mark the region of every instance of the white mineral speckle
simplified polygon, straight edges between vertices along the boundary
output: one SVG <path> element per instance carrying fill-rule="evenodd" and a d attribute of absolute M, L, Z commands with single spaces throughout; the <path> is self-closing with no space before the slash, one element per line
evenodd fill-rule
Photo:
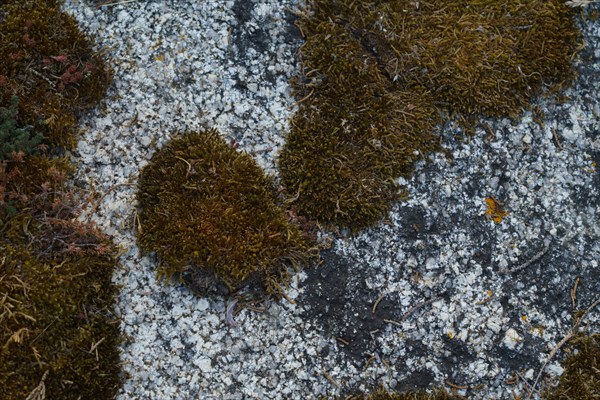
<path fill-rule="evenodd" d="M 521 342 L 522 342 L 523 338 L 517 333 L 517 331 L 512 328 L 509 328 L 505 333 L 504 339 L 503 342 L 508 349 L 514 349 L 517 344 Z"/>

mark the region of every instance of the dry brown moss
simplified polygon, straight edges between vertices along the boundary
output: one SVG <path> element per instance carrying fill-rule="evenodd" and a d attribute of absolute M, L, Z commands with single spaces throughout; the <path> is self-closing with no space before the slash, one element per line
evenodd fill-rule
<path fill-rule="evenodd" d="M 91 52 L 91 44 L 79 30 L 74 20 L 58 10 L 60 1 L 0 1 L 0 108 L 7 109 L 17 95 L 19 99 L 18 113 L 3 114 L 3 139 L 9 141 L 0 160 L 0 399 L 113 399 L 120 385 L 119 340 L 119 322 L 112 313 L 117 289 L 111 282 L 116 250 L 92 225 L 76 221 L 84 197 L 70 188 L 68 180 L 74 169 L 68 159 L 48 156 L 74 144 L 77 114 L 85 108 L 92 106 L 103 96 L 108 80 L 106 69 L 97 54 Z M 43 133 L 45 144 L 38 146 Z"/>
<path fill-rule="evenodd" d="M 250 155 L 238 152 L 224 141 L 214 129 L 177 137 L 156 153 L 140 174 L 138 196 L 141 226 L 138 239 L 143 251 L 156 252 L 160 261 L 159 275 L 169 278 L 175 276 L 188 282 L 194 290 L 201 292 L 217 287 L 225 291 L 234 291 L 246 286 L 264 290 L 270 294 L 279 294 L 289 279 L 288 268 L 297 266 L 307 258 L 309 248 L 301 231 L 288 222 L 286 214 L 278 205 L 273 179 L 265 175 Z"/>
<path fill-rule="evenodd" d="M 93 226 L 75 221 L 82 199 L 81 194 L 69 189 L 68 179 L 73 168 L 67 159 L 20 155 L 15 158 L 0 162 L 0 399 L 24 399 L 36 390 L 46 389 L 46 398 L 73 399 L 88 398 L 113 399 L 120 384 L 118 343 L 120 339 L 119 322 L 112 313 L 117 288 L 111 282 L 112 272 L 116 264 L 114 257 L 115 249 Z"/>
<path fill-rule="evenodd" d="M 118 320 L 111 314 L 110 307 L 116 292 L 111 280 L 114 261 L 109 257 L 97 255 L 77 256 L 73 255 L 41 260 L 35 257 L 23 243 L 8 242 L 4 237 L 0 242 L 0 266 L 1 274 L 0 287 L 2 310 L 0 317 L 0 399 L 24 399 L 39 385 L 48 370 L 45 380 L 46 398 L 67 399 L 93 398 L 102 399 L 113 399 L 119 384 L 119 356 L 116 350 L 119 338 Z"/>
<path fill-rule="evenodd" d="M 60 10 L 58 1 L 23 0 L 16 2 L 2 2 L 0 8 L 0 105 L 8 107 L 13 96 L 17 96 L 19 100 L 18 122 L 22 126 L 31 125 L 35 127 L 36 132 L 43 134 L 51 146 L 72 147 L 76 139 L 76 118 L 82 111 L 95 105 L 104 96 L 111 77 L 109 70 L 98 53 L 93 50 L 91 40 L 81 32 L 75 19 Z"/>
<path fill-rule="evenodd" d="M 292 122 L 292 130 L 279 160 L 283 182 L 301 213 L 319 221 L 359 229 L 378 220 L 388 209 L 398 190 L 393 179 L 412 170 L 412 162 L 422 156 L 416 149 L 427 151 L 435 148 L 432 131 L 438 117 L 426 90 L 391 90 L 391 84 L 374 58 L 366 54 L 362 45 L 343 24 L 307 19 L 304 23 L 308 40 L 301 50 L 306 75 L 295 84 L 296 97 L 305 98 Z"/>
<path fill-rule="evenodd" d="M 382 75 L 376 61 L 364 57 L 364 50 L 342 26 L 324 27 L 322 32 L 310 37 L 303 48 L 303 56 L 310 60 L 304 68 L 314 71 L 327 65 L 327 75 L 316 72 L 313 81 L 298 91 L 297 97 L 308 96 L 292 121 L 292 130 L 279 161 L 283 182 L 299 211 L 321 222 L 332 223 L 359 229 L 365 225 L 376 222 L 388 209 L 392 200 L 396 198 L 397 188 L 392 178 L 412 171 L 412 163 L 422 155 L 414 149 L 431 150 L 435 147 L 432 131 L 436 121 L 436 112 L 427 93 L 415 90 L 390 92 L 388 80 Z"/>
<path fill-rule="evenodd" d="M 563 364 L 564 372 L 557 387 L 546 392 L 544 398 L 549 400 L 594 399 L 600 398 L 600 334 L 593 334 L 589 336 L 580 336 L 569 343 L 576 348 L 577 352 L 567 357 Z"/>
<path fill-rule="evenodd" d="M 420 3 L 397 1 L 382 1 L 361 23 L 371 31 L 379 31 L 378 35 L 387 45 L 381 49 L 384 66 L 389 75 L 397 77 L 396 84 L 423 85 L 430 89 L 438 100 L 448 103 L 452 110 L 466 114 L 482 114 L 490 116 L 515 116 L 530 104 L 531 97 L 539 94 L 543 86 L 559 87 L 570 80 L 573 74 L 571 62 L 578 46 L 579 33 L 574 24 L 572 9 L 559 0 L 465 0 L 457 1 L 435 0 Z"/>
<path fill-rule="evenodd" d="M 371 394 L 359 396 L 351 396 L 344 399 L 345 400 L 464 400 L 464 397 L 452 395 L 444 390 L 438 390 L 430 394 L 422 391 L 416 392 L 406 392 L 402 393 L 396 392 L 389 392 L 383 389 L 379 389 Z"/>
<path fill-rule="evenodd" d="M 117 290 L 111 282 L 115 250 L 109 242 L 91 226 L 75 221 L 81 197 L 66 188 L 71 167 L 66 160 L 32 156 L 10 161 L 9 172 L 0 170 L 0 180 L 5 186 L 4 201 L 0 203 L 0 399 L 24 399 L 43 381 L 47 398 L 73 399 L 86 398 L 112 399 L 120 385 L 118 343 L 120 339 L 118 321 L 111 312 Z"/>
<path fill-rule="evenodd" d="M 442 113 L 455 112 L 465 121 L 479 114 L 491 116 L 516 116 L 543 87 L 558 88 L 572 77 L 571 60 L 577 48 L 578 33 L 572 20 L 572 10 L 559 0 L 511 0 L 502 2 L 487 0 L 465 0 L 399 1 L 313 0 L 297 22 L 306 40 L 301 50 L 302 74 L 292 82 L 299 106 L 279 162 L 287 194 L 300 213 L 324 223 L 357 229 L 373 224 L 384 215 L 397 195 L 393 179 L 411 172 L 414 161 L 437 147 L 433 128 L 440 120 Z"/>

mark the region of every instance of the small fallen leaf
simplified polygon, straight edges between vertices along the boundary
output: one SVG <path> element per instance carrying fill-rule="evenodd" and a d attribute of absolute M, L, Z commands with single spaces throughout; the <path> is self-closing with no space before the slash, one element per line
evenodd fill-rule
<path fill-rule="evenodd" d="M 501 222 L 509 213 L 503 209 L 503 203 L 490 196 L 485 199 L 485 201 L 488 207 L 486 211 L 486 218 L 491 219 L 497 224 Z"/>

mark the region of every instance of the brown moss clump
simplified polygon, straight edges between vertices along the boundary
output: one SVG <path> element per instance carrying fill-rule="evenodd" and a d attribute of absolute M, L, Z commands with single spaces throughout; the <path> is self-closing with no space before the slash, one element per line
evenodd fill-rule
<path fill-rule="evenodd" d="M 360 396 L 354 396 L 346 398 L 345 400 L 463 400 L 464 397 L 450 394 L 444 390 L 439 390 L 431 394 L 424 392 L 407 392 L 403 393 L 395 392 L 389 392 L 383 389 L 379 389 L 372 393 L 372 394 Z"/>
<path fill-rule="evenodd" d="M 42 134 L 50 145 L 71 148 L 75 144 L 77 129 L 76 118 L 82 111 L 91 107 L 104 97 L 111 75 L 98 53 L 93 50 L 91 40 L 81 32 L 75 19 L 60 10 L 58 1 L 24 0 L 20 1 L 1 2 L 0 12 L 0 106 L 7 107 L 11 104 L 11 99 L 15 96 L 19 97 L 18 112 L 18 122 L 20 126 L 33 126 L 36 132 Z"/>
<path fill-rule="evenodd" d="M 18 151 L 11 159 L 0 161 L 0 399 L 38 398 L 32 395 L 44 391 L 47 398 L 74 399 L 86 398 L 113 399 L 120 385 L 118 343 L 120 339 L 119 322 L 112 312 L 117 289 L 111 282 L 116 250 L 92 225 L 75 221 L 83 199 L 81 195 L 70 189 L 67 181 L 74 168 L 66 158 L 50 158 L 44 155 L 26 156 Z"/>
<path fill-rule="evenodd" d="M 283 286 L 288 282 L 288 267 L 297 267 L 307 258 L 309 249 L 302 232 L 288 221 L 286 215 L 278 205 L 273 180 L 265 175 L 250 155 L 238 152 L 224 141 L 215 130 L 184 134 L 174 139 L 154 155 L 151 161 L 140 173 L 138 196 L 141 226 L 138 238 L 142 249 L 147 252 L 156 252 L 160 262 L 159 275 L 168 278 L 174 276 L 187 281 L 195 291 L 203 292 L 213 288 L 234 291 L 246 286 L 264 290 L 268 294 L 280 294 Z"/>
<path fill-rule="evenodd" d="M 433 129 L 443 113 L 454 112 L 466 121 L 480 114 L 491 116 L 515 116 L 544 88 L 559 88 L 572 77 L 571 61 L 578 46 L 578 32 L 572 19 L 573 11 L 560 0 L 512 0 L 500 2 L 489 0 L 434 0 L 426 2 L 398 1 L 313 0 L 297 22 L 306 40 L 300 52 L 303 66 L 302 74 L 292 82 L 300 106 L 279 161 L 282 177 L 291 202 L 297 206 L 300 213 L 324 223 L 357 229 L 373 224 L 389 209 L 391 201 L 397 197 L 393 179 L 411 172 L 414 161 L 437 147 Z"/>
<path fill-rule="evenodd" d="M 572 60 L 577 50 L 579 34 L 573 19 L 574 11 L 561 0 L 511 0 L 502 2 L 490 0 L 467 0 L 453 1 L 436 0 L 428 2 L 413 3 L 380 1 L 381 6 L 362 21 L 367 29 L 377 32 L 386 45 L 381 50 L 384 68 L 389 75 L 397 78 L 397 84 L 423 85 L 431 90 L 437 99 L 449 104 L 450 109 L 465 114 L 482 114 L 495 117 L 518 115 L 522 109 L 528 107 L 532 96 L 538 95 L 543 86 L 559 88 L 573 77 Z"/>
<path fill-rule="evenodd" d="M 74 169 L 67 157 L 51 157 L 74 144 L 77 114 L 100 99 L 107 85 L 106 70 L 97 54 L 92 53 L 90 44 L 72 19 L 58 9 L 60 1 L 0 1 L 0 136 L 2 140 L 0 159 L 0 399 L 113 399 L 120 385 L 119 340 L 119 322 L 112 312 L 117 289 L 111 282 L 117 249 L 91 225 L 77 221 L 85 197 L 71 188 L 68 181 Z"/>
<path fill-rule="evenodd" d="M 595 399 L 600 397 L 600 334 L 593 334 L 589 336 L 581 336 L 569 342 L 579 350 L 570 356 L 563 362 L 564 372 L 560 379 L 560 383 L 556 388 L 546 391 L 544 398 L 550 400 L 587 399 Z"/>
<path fill-rule="evenodd" d="M 358 229 L 375 222 L 388 210 L 392 200 L 396 199 L 398 190 L 393 179 L 412 170 L 412 163 L 422 155 L 414 149 L 431 150 L 435 147 L 432 131 L 437 120 L 436 112 L 427 93 L 422 90 L 391 91 L 391 83 L 383 74 L 376 61 L 366 56 L 363 48 L 342 25 L 324 23 L 314 27 L 315 32 L 309 36 L 302 50 L 306 70 L 313 71 L 305 84 L 296 87 L 298 97 L 306 98 L 292 122 L 292 130 L 279 160 L 283 183 L 299 212 L 319 221 Z"/>
<path fill-rule="evenodd" d="M 3 238 L 0 242 L 0 268 L 1 272 L 0 287 L 2 310 L 0 317 L 0 399 L 24 399 L 41 384 L 45 385 L 46 398 L 75 399 L 88 398 L 113 399 L 119 386 L 119 355 L 116 349 L 119 338 L 119 325 L 110 308 L 116 292 L 111 280 L 115 260 L 106 256 L 90 254 L 84 255 L 67 255 L 49 258 L 37 258 L 23 242 L 19 243 Z M 25 219 L 20 221 L 26 225 L 30 222 Z"/>
<path fill-rule="evenodd" d="M 0 399 L 24 399 L 37 390 L 45 390 L 47 398 L 73 399 L 86 398 L 113 399 L 120 384 L 118 343 L 120 339 L 118 319 L 111 313 L 117 289 L 111 282 L 116 250 L 93 226 L 75 221 L 81 202 L 81 196 L 69 189 L 66 183 L 72 166 L 65 160 L 34 156 L 2 161 L 0 172 L 0 187 L 4 189 L 0 201 Z"/>
<path fill-rule="evenodd" d="M 62 191 L 65 187 L 65 178 L 73 173 L 74 168 L 69 159 L 65 158 L 50 158 L 46 156 L 30 156 L 22 158 L 17 154 L 17 158 L 0 162 L 0 221 L 6 217 L 5 213 L 9 208 L 21 210 L 26 208 L 39 207 L 45 207 L 46 203 L 50 204 L 56 200 L 56 196 L 64 193 Z M 35 205 L 30 202 L 35 202 Z"/>

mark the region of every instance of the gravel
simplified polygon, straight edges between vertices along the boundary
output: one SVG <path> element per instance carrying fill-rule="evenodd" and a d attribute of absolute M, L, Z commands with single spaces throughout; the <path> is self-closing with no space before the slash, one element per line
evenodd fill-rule
<path fill-rule="evenodd" d="M 106 194 L 91 218 L 124 249 L 113 282 L 122 286 L 117 309 L 126 339 L 121 348 L 125 381 L 117 399 L 310 399 L 368 389 L 381 384 L 398 390 L 454 385 L 471 388 L 457 390 L 475 399 L 510 398 L 533 383 L 552 349 L 573 327 L 571 289 L 578 279 L 575 308 L 588 308 L 600 291 L 600 143 L 599 128 L 600 24 L 581 19 L 587 45 L 576 62 L 580 75 L 561 103 L 552 98 L 539 100 L 544 126 L 535 123 L 531 113 L 525 113 L 519 121 L 488 120 L 488 127 L 467 138 L 452 122 L 440 128 L 447 154 L 433 154 L 417 166 L 413 179 L 400 181 L 410 198 L 395 205 L 386 221 L 353 237 L 324 231 L 333 248 L 323 252 L 323 265 L 296 275 L 287 294 L 297 302 L 269 302 L 264 313 L 243 309 L 236 317 L 234 327 L 226 322 L 227 301 L 222 298 L 197 298 L 182 286 L 162 284 L 155 279 L 156 261 L 152 255 L 141 255 L 135 241 L 135 182 L 140 169 L 168 139 L 182 132 L 214 127 L 257 160 L 267 173 L 277 175 L 275 159 L 282 146 L 294 106 L 287 80 L 300 68 L 295 53 L 301 42 L 289 10 L 295 7 L 293 0 L 179 1 L 135 1 L 95 8 L 91 3 L 73 0 L 65 6 L 108 56 L 116 75 L 105 104 L 82 118 L 82 135 L 76 156 L 79 184 Z M 500 200 L 509 214 L 498 224 L 486 217 L 486 197 Z M 547 363 L 543 377 L 561 374 L 561 352 Z M 584 322 L 589 331 L 600 331 L 598 308 L 591 310 Z M 506 383 L 515 371 L 521 374 L 517 384 Z"/>

